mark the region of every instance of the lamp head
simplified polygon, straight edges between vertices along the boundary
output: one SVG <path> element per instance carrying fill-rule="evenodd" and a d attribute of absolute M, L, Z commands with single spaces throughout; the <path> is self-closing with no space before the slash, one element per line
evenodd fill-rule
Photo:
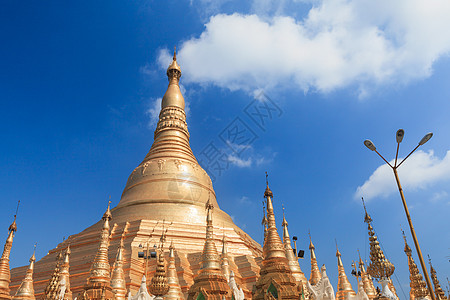
<path fill-rule="evenodd" d="M 429 132 L 431 133 L 428 133 L 420 140 L 419 145 L 422 145 L 429 141 L 433 135 L 433 133 Z"/>
<path fill-rule="evenodd" d="M 397 143 L 401 143 L 404 136 L 404 131 L 403 129 L 399 129 L 396 133 L 396 137 Z"/>
<path fill-rule="evenodd" d="M 372 143 L 373 142 L 369 140 L 365 140 L 364 143 L 365 146 L 372 151 L 375 151 L 376 149 L 375 145 Z"/>

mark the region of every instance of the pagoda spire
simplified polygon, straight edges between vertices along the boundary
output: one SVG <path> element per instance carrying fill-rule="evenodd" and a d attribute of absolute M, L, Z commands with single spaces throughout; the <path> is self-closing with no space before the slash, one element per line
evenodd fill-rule
<path fill-rule="evenodd" d="M 168 87 L 162 99 L 159 120 L 154 135 L 154 142 L 149 152 L 143 162 L 150 160 L 163 157 L 167 157 L 167 148 L 170 144 L 170 155 L 175 155 L 180 158 L 189 160 L 194 163 L 198 163 L 195 158 L 189 145 L 189 134 L 186 120 L 185 105 L 185 101 L 180 89 L 179 83 L 181 75 L 181 69 L 177 62 L 175 49 L 172 61 L 167 70 L 167 74 L 169 82 Z M 175 147 L 178 149 L 173 149 Z"/>
<path fill-rule="evenodd" d="M 227 282 L 229 281 L 230 273 L 229 260 L 227 250 L 227 242 L 225 234 L 223 235 L 222 244 L 221 265 L 221 268 L 223 272 L 223 273 L 227 280 Z"/>
<path fill-rule="evenodd" d="M 7 300 L 11 299 L 9 284 L 10 284 L 10 272 L 9 259 L 12 246 L 13 242 L 14 235 L 17 230 L 16 218 L 18 209 L 20 202 L 19 200 L 14 219 L 8 230 L 9 230 L 8 236 L 5 243 L 4 248 L 2 255 L 0 259 L 0 300 Z"/>
<path fill-rule="evenodd" d="M 102 218 L 103 222 L 102 229 L 101 227 L 100 241 L 97 252 L 90 269 L 90 275 L 84 288 L 84 292 L 77 298 L 84 300 L 87 298 L 90 300 L 107 300 L 115 298 L 111 286 L 110 267 L 108 255 L 110 223 L 112 216 L 110 209 L 110 202 L 109 200 L 107 209 Z"/>
<path fill-rule="evenodd" d="M 167 281 L 169 288 L 169 289 L 167 293 L 164 297 L 164 299 L 170 300 L 169 299 L 177 300 L 184 299 L 184 297 L 179 283 L 176 266 L 175 263 L 174 246 L 172 241 L 171 244 L 169 248 L 169 259 L 167 273 Z"/>
<path fill-rule="evenodd" d="M 283 242 L 286 254 L 286 258 L 288 259 L 289 263 L 289 267 L 291 270 L 292 274 L 298 282 L 300 282 L 304 290 L 306 290 L 306 284 L 307 280 L 305 276 L 300 267 L 297 256 L 291 245 L 290 237 L 288 230 L 288 223 L 286 220 L 284 206 L 283 209 L 283 219 L 282 223 L 283 231 Z"/>
<path fill-rule="evenodd" d="M 273 194 L 269 187 L 268 180 L 268 176 L 266 171 L 266 188 L 264 194 L 266 200 L 267 208 L 268 229 L 267 236 L 264 242 L 263 249 L 263 257 L 262 266 L 260 270 L 260 275 L 253 290 L 252 299 L 267 299 L 267 293 L 271 293 L 271 297 L 278 299 L 298 299 L 301 289 L 291 271 L 284 246 L 277 231 L 273 205 L 272 200 Z"/>
<path fill-rule="evenodd" d="M 34 292 L 33 279 L 33 275 L 35 260 L 36 260 L 35 255 L 36 244 L 35 244 L 33 253 L 29 261 L 30 263 L 24 279 L 17 290 L 15 296 L 12 298 L 15 300 L 35 300 Z"/>
<path fill-rule="evenodd" d="M 364 200 L 362 199 L 365 212 L 364 222 L 368 224 L 368 230 L 370 245 L 370 264 L 368 265 L 367 272 L 373 277 L 378 279 L 382 286 L 381 296 L 389 299 L 394 300 L 398 299 L 393 290 L 392 282 L 390 280 L 390 276 L 394 273 L 395 267 L 385 256 L 381 248 L 377 237 L 375 233 L 371 224 L 372 220 L 370 216 L 367 212 L 365 205 Z"/>
<path fill-rule="evenodd" d="M 376 290 L 373 283 L 372 279 L 371 279 L 369 274 L 366 272 L 363 260 L 362 260 L 358 250 L 359 258 L 359 266 L 361 274 L 361 279 L 363 283 L 363 287 L 365 292 L 370 300 L 376 298 Z"/>
<path fill-rule="evenodd" d="M 221 269 L 220 262 L 220 258 L 213 239 L 213 220 L 212 213 L 214 207 L 209 198 L 204 208 L 207 210 L 206 225 L 206 238 L 201 258 L 201 267 L 198 276 L 194 278 L 194 283 L 189 290 L 188 295 L 188 300 L 197 299 L 198 294 L 204 292 L 208 295 L 204 295 L 207 299 L 220 300 L 224 297 L 228 299 L 231 298 L 231 292 L 224 274 Z"/>
<path fill-rule="evenodd" d="M 313 243 L 312 244 L 311 234 L 309 233 L 310 242 L 309 246 L 311 263 L 311 273 L 309 281 L 311 285 L 316 285 L 322 277 L 320 270 L 319 270 L 317 261 L 315 253 L 315 247 Z"/>
<path fill-rule="evenodd" d="M 431 277 L 433 282 L 435 291 L 436 297 L 437 300 L 447 300 L 447 298 L 445 295 L 445 293 L 441 287 L 439 281 L 437 277 L 437 274 L 435 270 L 432 265 L 430 256 L 428 255 L 429 260 Z"/>
<path fill-rule="evenodd" d="M 336 245 L 337 250 L 336 253 L 338 269 L 338 281 L 336 299 L 340 300 L 349 299 L 356 296 L 356 294 L 351 285 L 345 272 L 341 257 L 341 254 L 338 249 L 337 244 Z"/>
<path fill-rule="evenodd" d="M 264 235 L 264 242 L 266 238 L 267 237 L 268 221 L 266 215 L 266 210 L 265 205 L 263 200 L 263 217 L 261 223 L 263 225 Z"/>
<path fill-rule="evenodd" d="M 402 230 L 403 237 L 405 244 L 404 252 L 405 252 L 408 258 L 408 264 L 410 275 L 410 299 L 420 300 L 423 299 L 431 299 L 425 282 L 423 279 L 413 258 L 411 249 L 407 243 L 406 237 L 404 232 Z"/>
<path fill-rule="evenodd" d="M 45 289 L 44 294 L 44 299 L 49 300 L 56 300 L 58 296 L 59 285 L 60 281 L 60 269 L 62 257 L 62 251 L 60 251 L 56 256 L 56 263 L 55 268 L 49 281 Z"/>
<path fill-rule="evenodd" d="M 115 295 L 115 300 L 125 300 L 127 292 L 126 287 L 125 274 L 123 268 L 123 257 L 124 245 L 123 241 L 125 232 L 125 228 L 122 234 L 119 246 L 117 252 L 116 259 L 114 265 L 114 269 L 112 273 L 111 280 L 111 287 Z"/>
<path fill-rule="evenodd" d="M 72 293 L 70 289 L 70 275 L 69 271 L 70 265 L 70 256 L 71 252 L 70 245 L 68 245 L 64 255 L 64 258 L 59 275 L 60 275 L 59 286 L 59 294 L 60 294 L 58 298 L 60 300 L 72 300 Z"/>

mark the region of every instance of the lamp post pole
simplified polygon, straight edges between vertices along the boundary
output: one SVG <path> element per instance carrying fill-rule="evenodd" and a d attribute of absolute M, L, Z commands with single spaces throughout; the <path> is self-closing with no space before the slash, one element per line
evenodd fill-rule
<path fill-rule="evenodd" d="M 428 290 L 430 294 L 431 300 L 436 300 L 429 276 L 427 270 L 419 244 L 412 222 L 406 202 L 403 191 L 398 174 L 397 169 L 418 147 L 424 144 L 431 138 L 433 134 L 429 133 L 424 136 L 416 147 L 397 165 L 399 145 L 403 139 L 404 133 L 404 129 L 399 129 L 396 134 L 397 142 L 397 148 L 394 166 L 391 165 L 376 149 L 375 145 L 369 140 L 364 141 L 365 146 L 371 150 L 376 152 L 391 168 L 393 171 L 399 191 L 402 201 L 402 202 L 408 222 L 413 240 L 426 281 Z"/>

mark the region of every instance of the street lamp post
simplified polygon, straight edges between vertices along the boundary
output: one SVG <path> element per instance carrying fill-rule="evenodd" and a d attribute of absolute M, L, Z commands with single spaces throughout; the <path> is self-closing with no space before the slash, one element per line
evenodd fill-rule
<path fill-rule="evenodd" d="M 392 168 L 396 181 L 400 194 L 410 229 L 411 233 L 423 272 L 426 280 L 429 293 L 432 300 L 436 300 L 431 284 L 431 282 L 427 270 L 418 241 L 412 222 L 406 202 L 403 191 L 397 171 L 398 167 L 419 147 L 427 142 L 433 135 L 433 133 L 429 133 L 424 136 L 416 147 L 397 165 L 398 157 L 399 145 L 403 139 L 404 133 L 404 129 L 399 129 L 396 134 L 397 146 L 395 161 L 393 166 L 377 151 L 375 145 L 369 140 L 365 140 L 364 143 L 365 146 L 372 151 L 374 151 Z"/>

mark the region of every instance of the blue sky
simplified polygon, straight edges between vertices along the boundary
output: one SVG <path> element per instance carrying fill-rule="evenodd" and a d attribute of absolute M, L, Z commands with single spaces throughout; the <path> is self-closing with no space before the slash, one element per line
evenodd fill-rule
<path fill-rule="evenodd" d="M 235 223 L 261 243 L 262 237 L 261 218 L 264 172 L 269 171 L 279 226 L 283 203 L 291 234 L 299 237 L 300 247 L 307 250 L 309 229 L 315 244 L 319 264 L 325 263 L 332 283 L 337 285 L 335 247 L 336 238 L 349 277 L 351 260 L 357 260 L 357 249 L 368 259 L 368 238 L 359 195 L 364 196 L 386 254 L 396 267 L 396 274 L 406 294 L 409 290 L 408 268 L 400 228 L 408 229 L 393 175 L 383 168 L 381 159 L 362 145 L 368 137 L 389 160 L 395 156 L 395 131 L 402 127 L 406 133 L 399 155 L 406 155 L 427 132 L 434 131 L 434 137 L 403 165 L 399 172 L 423 253 L 431 255 L 442 285 L 450 274 L 449 254 L 450 170 L 449 113 L 450 37 L 443 29 L 448 27 L 449 4 L 444 1 L 380 1 L 375 7 L 368 1 L 212 1 L 158 1 L 46 2 L 4 2 L 0 11 L 0 88 L 1 156 L 0 187 L 2 191 L 1 227 L 4 238 L 19 198 L 21 204 L 11 266 L 25 265 L 36 241 L 38 258 L 57 245 L 64 236 L 77 233 L 97 221 L 103 213 L 109 194 L 116 206 L 129 175 L 145 156 L 153 140 L 155 106 L 167 87 L 165 72 L 174 44 L 179 49 L 178 60 L 182 69 L 182 86 L 189 109 L 188 118 L 192 149 L 197 156 L 212 142 L 227 156 L 229 167 L 215 179 L 214 186 L 221 208 L 233 216 Z M 238 156 L 221 139 L 221 133 L 237 120 L 247 125 L 254 138 Z M 246 113 L 260 97 L 267 97 L 279 110 L 260 128 Z M 309 255 L 300 264 L 309 277 Z M 405 299 L 396 280 L 399 296 Z"/>

